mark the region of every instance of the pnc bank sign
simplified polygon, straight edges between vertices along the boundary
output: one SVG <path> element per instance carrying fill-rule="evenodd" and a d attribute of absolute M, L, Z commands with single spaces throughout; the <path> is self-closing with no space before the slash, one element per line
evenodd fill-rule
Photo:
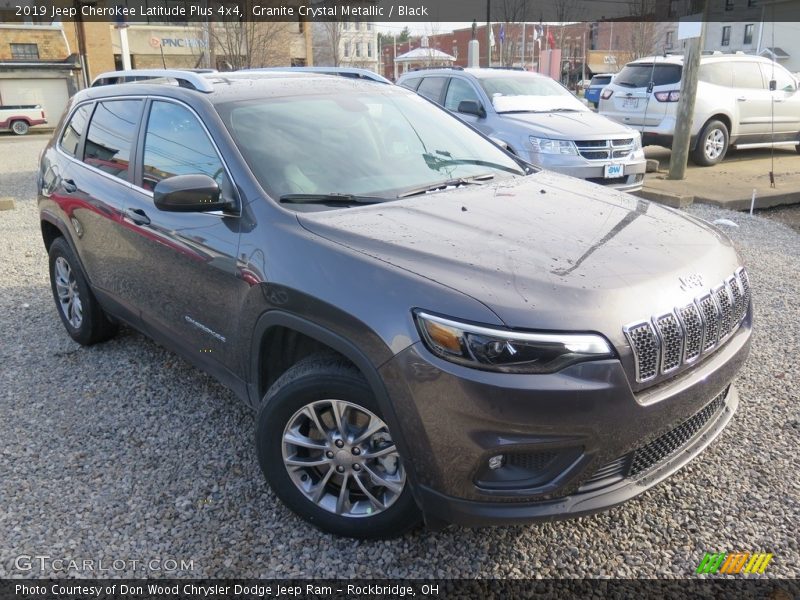
<path fill-rule="evenodd" d="M 186 49 L 199 48 L 203 49 L 207 48 L 208 44 L 205 40 L 197 38 L 178 38 L 151 36 L 149 42 L 150 46 L 157 49 L 160 48 L 167 49 L 171 48 L 182 49 Z"/>

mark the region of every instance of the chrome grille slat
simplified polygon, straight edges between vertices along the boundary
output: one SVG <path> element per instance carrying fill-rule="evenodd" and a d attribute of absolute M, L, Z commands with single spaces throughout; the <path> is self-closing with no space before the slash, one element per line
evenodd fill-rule
<path fill-rule="evenodd" d="M 653 327 L 649 322 L 644 322 L 632 326 L 626 329 L 625 333 L 634 351 L 636 374 L 637 380 L 644 381 L 655 378 L 658 373 L 659 367 L 659 359 L 660 353 L 659 342 Z"/>
<path fill-rule="evenodd" d="M 685 336 L 684 362 L 688 363 L 692 362 L 698 358 L 703 348 L 703 339 L 704 331 L 702 319 L 699 310 L 696 305 L 692 303 L 680 308 L 676 311 L 681 323 Z"/>
<path fill-rule="evenodd" d="M 675 315 L 670 313 L 654 320 L 661 342 L 661 373 L 667 373 L 676 369 L 681 365 L 683 353 L 684 338 L 683 331 Z"/>
<path fill-rule="evenodd" d="M 622 328 L 632 349 L 636 374 L 636 381 L 641 383 L 672 372 L 699 359 L 704 354 L 710 352 L 719 346 L 735 332 L 746 316 L 751 302 L 751 294 L 748 275 L 744 268 L 740 268 L 720 285 L 702 294 L 686 305 L 677 307 L 673 311 L 653 317 L 650 321 L 644 321 Z"/>

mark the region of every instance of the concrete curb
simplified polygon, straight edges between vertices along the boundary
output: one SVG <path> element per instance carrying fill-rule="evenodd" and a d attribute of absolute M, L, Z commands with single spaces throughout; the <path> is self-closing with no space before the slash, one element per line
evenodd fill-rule
<path fill-rule="evenodd" d="M 9 210 L 15 210 L 15 203 L 13 198 L 4 197 L 0 199 L 0 211 Z"/>
<path fill-rule="evenodd" d="M 645 188 L 634 193 L 634 195 L 675 208 L 683 208 L 689 206 L 696 200 L 694 196 L 673 194 L 668 193 Z"/>

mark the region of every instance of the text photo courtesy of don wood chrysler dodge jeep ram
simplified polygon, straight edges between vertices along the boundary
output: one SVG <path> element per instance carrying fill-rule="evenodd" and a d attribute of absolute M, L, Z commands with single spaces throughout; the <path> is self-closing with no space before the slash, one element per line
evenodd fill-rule
<path fill-rule="evenodd" d="M 331 533 L 357 537 L 397 536 L 424 520 L 429 526 L 507 524 L 592 513 L 630 499 L 675 472 L 718 436 L 739 404 L 733 380 L 749 351 L 752 319 L 749 278 L 729 239 L 716 228 L 693 217 L 608 188 L 533 167 L 433 103 L 402 87 L 313 73 L 197 73 L 162 71 L 159 79 L 95 87 L 76 93 L 42 156 L 38 174 L 41 227 L 56 308 L 69 335 L 84 346 L 109 339 L 121 322 L 138 329 L 217 378 L 257 411 L 257 456 L 267 481 L 280 499 L 305 520 Z"/>

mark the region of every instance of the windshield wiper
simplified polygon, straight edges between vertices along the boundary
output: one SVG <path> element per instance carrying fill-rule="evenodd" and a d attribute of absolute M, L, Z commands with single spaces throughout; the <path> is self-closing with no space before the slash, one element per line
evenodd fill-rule
<path fill-rule="evenodd" d="M 519 175 L 521 171 L 525 172 L 524 168 L 515 169 L 498 163 L 476 159 L 464 159 L 450 158 L 444 159 L 430 153 L 426 153 L 422 155 L 427 165 L 431 168 L 437 170 L 448 166 L 465 165 L 471 165 L 482 166 L 499 170 L 517 175 Z"/>
<path fill-rule="evenodd" d="M 362 196 L 350 194 L 331 193 L 329 194 L 285 194 L 280 197 L 280 203 L 305 204 L 319 203 L 324 204 L 328 203 L 343 204 L 375 204 L 387 201 L 387 198 L 371 196 Z"/>
<path fill-rule="evenodd" d="M 493 179 L 494 175 L 490 174 L 486 174 L 470 178 L 460 178 L 448 180 L 435 184 L 420 187 L 409 190 L 397 196 L 399 199 L 422 194 L 452 187 L 458 187 L 466 185 L 478 185 L 486 181 Z"/>

